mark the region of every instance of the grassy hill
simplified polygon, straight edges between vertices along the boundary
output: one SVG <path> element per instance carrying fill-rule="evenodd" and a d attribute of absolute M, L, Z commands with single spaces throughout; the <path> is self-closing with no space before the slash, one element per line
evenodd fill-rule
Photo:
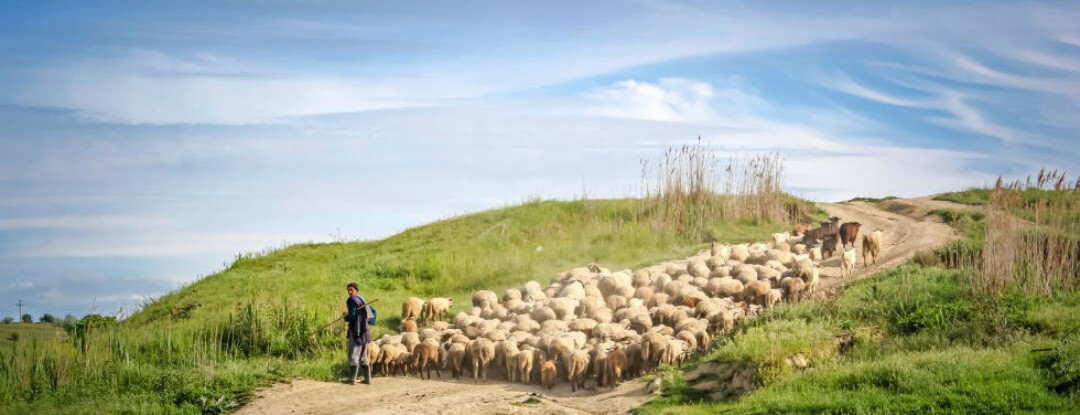
<path fill-rule="evenodd" d="M 718 211 L 706 212 L 698 207 L 731 202 L 713 194 L 704 203 L 682 204 L 638 199 L 559 201 L 539 201 L 452 218 L 415 228 L 379 241 L 296 245 L 277 250 L 238 257 L 227 269 L 146 304 L 143 310 L 122 323 L 103 322 L 77 331 L 71 340 L 33 349 L 22 344 L 0 349 L 0 413 L 64 412 L 69 413 L 220 413 L 236 407 L 256 387 L 297 375 L 327 380 L 336 379 L 341 368 L 340 327 L 320 328 L 341 314 L 347 282 L 356 281 L 367 299 L 379 298 L 380 322 L 375 331 L 396 330 L 401 302 L 410 295 L 454 297 L 456 311 L 471 306 L 471 293 L 478 289 L 502 289 L 535 279 L 545 283 L 555 272 L 595 262 L 614 269 L 633 268 L 663 260 L 685 257 L 715 240 L 735 242 L 767 239 L 767 235 L 790 225 L 759 219 L 733 219 Z M 807 202 L 783 196 L 777 208 L 805 218 L 817 209 Z"/>

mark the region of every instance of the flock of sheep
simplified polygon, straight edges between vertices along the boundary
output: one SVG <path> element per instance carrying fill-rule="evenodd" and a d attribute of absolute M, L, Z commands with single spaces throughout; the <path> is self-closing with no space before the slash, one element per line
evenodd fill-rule
<path fill-rule="evenodd" d="M 549 390 L 562 378 L 576 391 L 592 378 L 600 388 L 657 368 L 662 363 L 679 366 L 691 353 L 707 347 L 713 335 L 733 329 L 738 319 L 750 317 L 785 300 L 794 302 L 814 294 L 818 286 L 823 247 L 830 257 L 838 234 L 844 245 L 842 273 L 849 273 L 855 262 L 854 234 L 843 235 L 849 224 L 837 227 L 838 217 L 818 228 L 799 227 L 792 233 L 775 233 L 769 243 L 717 244 L 685 260 L 660 264 L 634 271 L 612 271 L 595 264 L 556 274 L 545 288 L 535 281 L 505 291 L 501 297 L 491 290 L 477 291 L 472 298 L 473 309 L 458 313 L 451 322 L 443 321 L 454 301 L 448 298 L 408 299 L 403 304 L 401 334 L 383 336 L 368 346 L 368 360 L 384 375 L 417 373 L 430 379 L 431 371 L 449 370 L 456 379 L 471 367 L 474 382 L 491 374 L 512 382 L 539 383 Z M 881 247 L 881 229 L 864 236 L 864 257 L 871 254 L 875 262 Z M 420 329 L 418 323 L 431 321 L 430 327 Z"/>

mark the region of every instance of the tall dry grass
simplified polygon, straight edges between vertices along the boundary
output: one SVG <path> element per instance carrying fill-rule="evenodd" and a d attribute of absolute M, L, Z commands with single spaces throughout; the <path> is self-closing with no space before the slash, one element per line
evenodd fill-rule
<path fill-rule="evenodd" d="M 731 157 L 723 164 L 700 138 L 695 144 L 667 148 L 662 157 L 652 163 L 647 159 L 641 160 L 641 178 L 644 192 L 642 201 L 649 210 L 658 214 L 650 216 L 651 225 L 656 229 L 672 230 L 702 239 L 708 239 L 707 224 L 714 221 L 745 221 L 777 223 L 792 223 L 805 221 L 811 217 L 810 207 L 797 203 L 782 191 L 784 163 L 778 152 L 738 158 Z"/>
<path fill-rule="evenodd" d="M 1065 173 L 1043 171 L 1033 181 L 1030 177 L 1025 181 L 1006 182 L 999 177 L 986 205 L 986 229 L 981 258 L 974 282 L 975 294 L 985 298 L 996 298 L 1006 289 L 1017 288 L 1029 295 L 1052 295 L 1061 291 L 1071 291 L 1080 288 L 1080 190 L 1075 187 L 1070 190 Z"/>

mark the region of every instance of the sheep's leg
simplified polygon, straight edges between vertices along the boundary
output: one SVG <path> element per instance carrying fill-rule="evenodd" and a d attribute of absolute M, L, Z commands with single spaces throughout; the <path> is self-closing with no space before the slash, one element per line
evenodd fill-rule
<path fill-rule="evenodd" d="M 472 359 L 475 360 L 472 362 L 473 366 L 473 371 L 474 383 L 478 383 L 479 372 L 479 368 L 480 364 L 476 359 Z"/>

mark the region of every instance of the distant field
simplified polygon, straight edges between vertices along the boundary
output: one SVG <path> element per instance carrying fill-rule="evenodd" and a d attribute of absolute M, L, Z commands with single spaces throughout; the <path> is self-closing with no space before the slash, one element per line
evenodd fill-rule
<path fill-rule="evenodd" d="M 17 336 L 19 341 L 30 342 L 35 340 L 40 342 L 51 341 L 60 341 L 67 340 L 67 333 L 61 328 L 52 324 L 42 323 L 14 323 L 10 324 L 0 324 L 0 347 L 9 347 L 13 344 L 12 335 Z"/>

